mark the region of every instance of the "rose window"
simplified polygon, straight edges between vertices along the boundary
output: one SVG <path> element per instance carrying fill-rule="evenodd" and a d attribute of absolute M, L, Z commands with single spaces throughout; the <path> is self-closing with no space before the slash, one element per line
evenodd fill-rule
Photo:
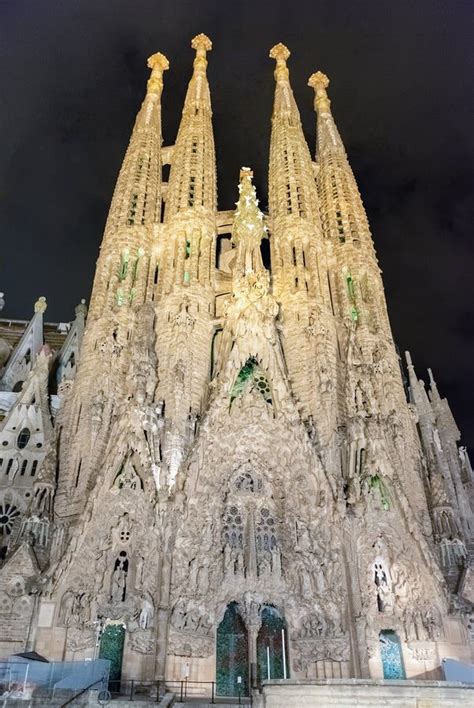
<path fill-rule="evenodd" d="M 8 503 L 0 504 L 0 534 L 5 535 L 10 535 L 12 531 L 14 524 L 16 520 L 20 515 L 20 511 L 15 506 Z"/>

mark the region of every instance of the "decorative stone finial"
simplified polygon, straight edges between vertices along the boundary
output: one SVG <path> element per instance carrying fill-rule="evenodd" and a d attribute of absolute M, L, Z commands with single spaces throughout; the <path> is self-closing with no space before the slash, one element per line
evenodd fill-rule
<path fill-rule="evenodd" d="M 329 85 L 329 78 L 325 74 L 320 71 L 312 74 L 308 81 L 308 85 L 316 90 L 325 90 Z"/>
<path fill-rule="evenodd" d="M 251 180 L 253 177 L 253 172 L 251 168 L 247 167 L 241 167 L 239 176 L 239 180 L 242 181 L 245 177 L 249 177 Z"/>
<path fill-rule="evenodd" d="M 315 90 L 315 110 L 319 113 L 326 113 L 330 111 L 330 101 L 327 95 L 326 90 L 329 84 L 329 80 L 327 76 L 319 70 L 318 72 L 311 74 L 307 84 Z"/>
<path fill-rule="evenodd" d="M 169 61 L 164 55 L 158 52 L 149 57 L 147 61 L 147 66 L 152 69 L 152 73 L 147 85 L 147 89 L 148 93 L 152 93 L 161 94 L 163 87 L 163 72 L 169 68 Z"/>
<path fill-rule="evenodd" d="M 289 73 L 286 62 L 290 55 L 291 54 L 288 48 L 282 43 L 278 43 L 272 47 L 269 54 L 270 58 L 275 59 L 277 64 L 274 74 L 276 81 L 289 81 Z"/>
<path fill-rule="evenodd" d="M 289 57 L 291 53 L 289 49 L 282 43 L 278 43 L 272 47 L 269 54 L 270 58 L 274 59 L 278 62 L 280 61 L 285 62 Z"/>
<path fill-rule="evenodd" d="M 47 308 L 47 304 L 46 299 L 44 296 L 40 296 L 36 302 L 34 306 L 34 312 L 43 314 L 46 310 Z"/>
<path fill-rule="evenodd" d="M 211 51 L 212 49 L 212 42 L 206 34 L 200 33 L 193 38 L 191 44 L 192 47 L 197 53 Z"/>
<path fill-rule="evenodd" d="M 163 71 L 169 69 L 169 62 L 167 58 L 163 54 L 158 52 L 150 56 L 147 61 L 147 65 L 150 69 L 154 70 Z"/>
<path fill-rule="evenodd" d="M 191 45 L 196 52 L 196 56 L 193 65 L 195 74 L 205 74 L 207 66 L 206 53 L 212 49 L 212 42 L 206 35 L 201 33 L 193 38 Z"/>

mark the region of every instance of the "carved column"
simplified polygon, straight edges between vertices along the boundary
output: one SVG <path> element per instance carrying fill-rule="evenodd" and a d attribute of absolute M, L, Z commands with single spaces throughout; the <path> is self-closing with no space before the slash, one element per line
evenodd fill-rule
<path fill-rule="evenodd" d="M 366 621 L 362 605 L 359 572 L 357 562 L 358 555 L 355 540 L 359 534 L 354 534 L 354 530 L 345 523 L 343 548 L 344 564 L 348 597 L 348 627 L 351 649 L 352 673 L 355 678 L 370 678 L 368 650 L 367 652 Z"/>

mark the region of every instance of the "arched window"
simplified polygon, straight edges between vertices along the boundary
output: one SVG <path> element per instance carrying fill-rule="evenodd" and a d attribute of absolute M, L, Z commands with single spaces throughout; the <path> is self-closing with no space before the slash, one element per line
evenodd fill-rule
<path fill-rule="evenodd" d="M 27 445 L 31 436 L 30 430 L 29 429 L 25 427 L 20 432 L 17 439 L 17 447 L 20 449 L 24 449 Z"/>
<path fill-rule="evenodd" d="M 38 464 L 38 460 L 34 460 L 32 464 L 31 473 L 30 471 L 30 476 L 35 476 L 37 470 Z"/>
<path fill-rule="evenodd" d="M 13 392 L 17 393 L 21 392 L 23 385 L 23 380 L 21 380 L 16 382 L 13 388 Z"/>
<path fill-rule="evenodd" d="M 28 463 L 28 461 L 26 458 L 22 463 L 20 473 L 21 476 L 24 476 L 25 474 Z"/>

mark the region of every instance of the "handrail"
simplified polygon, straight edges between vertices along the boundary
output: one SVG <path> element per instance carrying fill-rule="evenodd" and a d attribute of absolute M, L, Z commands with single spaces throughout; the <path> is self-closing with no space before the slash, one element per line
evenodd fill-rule
<path fill-rule="evenodd" d="M 86 687 L 82 689 L 81 690 L 80 692 L 73 696 L 64 703 L 63 704 L 62 703 L 60 708 L 64 708 L 77 698 L 81 696 L 87 691 L 97 684 L 103 684 L 104 682 L 104 677 L 102 677 L 102 678 L 95 681 Z"/>

